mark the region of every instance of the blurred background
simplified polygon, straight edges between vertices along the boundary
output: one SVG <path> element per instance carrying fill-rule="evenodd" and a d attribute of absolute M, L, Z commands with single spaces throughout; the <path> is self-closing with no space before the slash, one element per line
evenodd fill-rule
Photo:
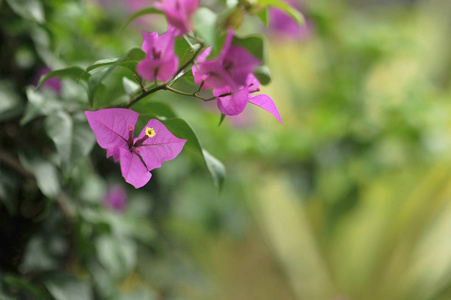
<path fill-rule="evenodd" d="M 200 159 L 186 151 L 154 172 L 151 181 L 144 189 L 136 190 L 122 181 L 118 164 L 104 158 L 106 152 L 95 144 L 92 156 L 82 159 L 66 185 L 66 198 L 55 201 L 46 200 L 24 173 L 17 175 L 7 167 L 0 165 L 1 299 L 35 299 L 50 297 L 61 299 L 329 299 L 451 299 L 451 76 L 451 2 L 446 0 L 400 1 L 365 0 L 353 1 L 291 1 L 306 16 L 306 25 L 300 28 L 279 11 L 271 10 L 269 27 L 265 28 L 255 17 L 246 16 L 239 33 L 244 34 L 258 30 L 267 36 L 272 82 L 261 89 L 276 102 L 284 124 L 280 124 L 268 113 L 250 105 L 241 116 L 227 118 L 219 128 L 216 108 L 193 99 L 160 93 L 146 100 L 163 99 L 192 126 L 205 148 L 226 164 L 227 176 L 222 192 L 218 192 Z M 36 85 L 38 77 L 49 70 L 75 65 L 86 67 L 98 59 L 117 57 L 142 43 L 140 31 L 162 30 L 164 23 L 161 16 L 144 16 L 122 30 L 125 19 L 137 9 L 150 5 L 151 1 L 122 1 L 118 0 L 66 1 L 0 0 L 0 147 L 3 161 L 40 143 L 53 145 L 49 139 L 26 144 L 22 140 L 39 132 L 39 123 L 21 126 L 18 121 L 23 113 L 27 86 Z M 86 101 L 86 91 L 73 80 L 54 80 L 39 89 L 43 96 L 60 101 Z"/>

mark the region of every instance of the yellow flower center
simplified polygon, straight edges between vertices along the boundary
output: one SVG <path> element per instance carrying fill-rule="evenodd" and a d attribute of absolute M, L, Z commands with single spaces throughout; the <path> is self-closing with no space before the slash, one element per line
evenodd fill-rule
<path fill-rule="evenodd" d="M 146 135 L 150 138 L 154 137 L 156 134 L 156 133 L 153 128 L 151 128 L 147 127 L 146 130 Z"/>

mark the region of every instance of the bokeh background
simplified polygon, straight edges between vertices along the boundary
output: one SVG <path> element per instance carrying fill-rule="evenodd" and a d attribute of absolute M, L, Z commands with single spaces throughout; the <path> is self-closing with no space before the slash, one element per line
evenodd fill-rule
<path fill-rule="evenodd" d="M 415 300 L 451 299 L 451 38 L 451 2 L 446 0 L 400 1 L 291 1 L 306 16 L 306 26 L 299 29 L 281 13 L 273 10 L 269 27 L 265 29 L 256 17 L 246 16 L 239 33 L 262 32 L 267 36 L 272 83 L 262 88 L 276 103 L 284 123 L 280 124 L 268 113 L 251 106 L 239 117 L 227 118 L 219 128 L 216 105 L 206 105 L 197 100 L 162 92 L 144 101 L 163 100 L 193 127 L 205 148 L 226 164 L 227 176 L 222 192 L 218 192 L 201 160 L 187 151 L 154 172 L 150 183 L 139 191 L 123 182 L 118 165 L 104 158 L 104 150 L 94 145 L 93 155 L 81 161 L 70 181 L 66 183 L 67 197 L 50 202 L 34 195 L 37 187 L 28 181 L 21 188 L 9 168 L 0 165 L 0 187 L 1 263 L 0 298 L 111 299 L 403 299 Z M 142 45 L 140 30 L 161 30 L 165 25 L 160 16 L 145 16 L 122 28 L 126 18 L 137 9 L 149 5 L 152 1 L 63 1 L 0 1 L 0 139 L 3 161 L 29 146 L 17 140 L 31 136 L 37 125 L 20 126 L 17 118 L 23 113 L 27 86 L 34 85 L 42 72 L 72 65 L 87 66 L 99 59 L 121 56 L 128 49 Z M 86 97 L 86 92 L 73 80 L 57 80 L 39 89 L 41 94 L 51 93 L 53 98 L 69 101 Z M 21 231 L 19 243 L 11 228 Z M 40 142 L 52 145 L 49 139 Z"/>

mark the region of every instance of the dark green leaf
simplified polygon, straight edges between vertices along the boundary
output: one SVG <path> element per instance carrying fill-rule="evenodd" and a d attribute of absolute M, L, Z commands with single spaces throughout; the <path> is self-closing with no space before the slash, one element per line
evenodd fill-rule
<path fill-rule="evenodd" d="M 139 113 L 141 118 L 145 118 L 147 123 L 148 119 L 152 118 L 156 118 L 161 119 L 165 118 L 167 119 L 176 117 L 175 113 L 170 106 L 165 103 L 152 101 L 153 102 L 140 102 L 133 106 L 133 110 Z"/>
<path fill-rule="evenodd" d="M 303 26 L 305 21 L 303 15 L 297 10 L 284 1 L 280 0 L 258 0 L 259 5 L 260 4 L 264 4 L 268 6 L 272 6 L 280 9 L 284 11 L 291 17 L 300 25 Z"/>
<path fill-rule="evenodd" d="M 270 83 L 271 82 L 271 78 L 270 74 L 269 69 L 266 65 L 264 65 L 257 67 L 257 68 L 254 72 L 255 77 L 257 78 L 262 85 L 266 85 Z"/>
<path fill-rule="evenodd" d="M 226 116 L 226 115 L 221 113 L 219 122 L 218 127 L 222 124 Z"/>
<path fill-rule="evenodd" d="M 3 80 L 0 83 L 0 122 L 13 118 L 21 114 L 24 109 L 24 105 L 23 101 L 14 90 L 13 85 L 9 81 Z"/>
<path fill-rule="evenodd" d="M 221 189 L 223 182 L 225 178 L 225 168 L 222 163 L 202 148 L 197 136 L 191 127 L 184 120 L 177 118 L 172 118 L 174 119 L 162 120 L 160 121 L 176 136 L 183 139 L 187 139 L 186 146 L 190 149 L 200 154 L 202 157 L 206 166 L 210 173 L 216 186 Z"/>
<path fill-rule="evenodd" d="M 102 81 L 118 66 L 122 65 L 130 70 L 135 74 L 136 65 L 139 60 L 141 60 L 137 58 L 144 58 L 145 54 L 140 48 L 132 48 L 120 58 L 117 59 L 113 62 L 108 63 L 109 67 L 106 69 L 98 72 L 93 75 L 89 78 L 88 85 L 88 99 L 91 107 L 94 107 L 94 98 L 97 92 L 98 88 L 102 85 Z M 95 64 L 90 66 L 93 67 Z M 105 65 L 104 63 L 101 64 Z"/>
<path fill-rule="evenodd" d="M 36 88 L 37 89 L 46 81 L 51 78 L 56 76 L 58 77 L 65 78 L 69 78 L 77 81 L 81 79 L 87 82 L 89 80 L 90 74 L 86 72 L 83 68 L 77 66 L 73 66 L 67 68 L 55 70 L 50 72 L 44 76 L 41 77 Z"/>
<path fill-rule="evenodd" d="M 241 46 L 247 50 L 254 56 L 262 62 L 262 64 L 266 64 L 267 62 L 267 48 L 266 41 L 263 36 L 259 35 L 250 35 L 252 36 L 242 37 L 234 36 L 233 42 L 231 42 L 235 45 L 237 45 Z"/>
<path fill-rule="evenodd" d="M 26 293 L 33 296 L 31 297 L 33 298 L 28 298 L 28 297 L 25 299 L 44 299 L 45 297 L 43 291 L 40 290 L 36 287 L 27 281 L 21 278 L 11 275 L 5 275 L 7 276 L 3 276 L 3 279 L 6 284 L 7 285 L 14 290 Z"/>
<path fill-rule="evenodd" d="M 147 7 L 142 9 L 141 9 L 132 14 L 126 21 L 122 27 L 123 28 L 127 26 L 134 20 L 144 15 L 149 14 L 164 14 L 164 12 L 156 9 L 157 8 L 151 7 Z"/>
<path fill-rule="evenodd" d="M 59 194 L 60 188 L 60 181 L 58 175 L 57 169 L 53 164 L 46 160 L 36 155 L 29 155 L 29 156 L 20 153 L 19 157 L 21 164 L 30 172 L 34 174 L 36 178 L 37 184 L 42 193 L 49 198 L 55 198 Z"/>
<path fill-rule="evenodd" d="M 129 69 L 132 73 L 136 73 L 136 67 L 137 63 L 145 58 L 145 52 L 140 48 L 133 48 L 128 51 L 126 55 L 120 58 L 105 59 L 97 61 L 87 67 L 85 71 L 88 72 L 97 68 L 102 67 L 109 66 L 114 64 L 117 62 L 119 63 L 116 65 Z"/>

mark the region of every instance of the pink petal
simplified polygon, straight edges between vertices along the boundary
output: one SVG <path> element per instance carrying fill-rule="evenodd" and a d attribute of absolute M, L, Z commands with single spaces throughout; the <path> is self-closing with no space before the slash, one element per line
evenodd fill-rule
<path fill-rule="evenodd" d="M 240 91 L 232 93 L 233 94 L 229 96 L 219 97 L 217 104 L 219 111 L 225 115 L 234 116 L 240 114 L 245 108 L 248 101 L 249 95 L 249 91 L 246 87 L 240 90 Z"/>
<path fill-rule="evenodd" d="M 269 96 L 264 94 L 262 94 L 249 98 L 249 102 L 253 104 L 262 108 L 272 114 L 279 122 L 283 124 L 280 115 L 274 102 Z"/>
<path fill-rule="evenodd" d="M 105 149 L 114 149 L 115 147 L 128 148 L 127 142 L 129 135 L 129 126 L 134 126 L 136 124 L 138 117 L 138 113 L 127 109 L 114 108 L 110 109 L 105 109 L 97 111 L 87 111 L 85 112 L 88 122 L 95 134 L 98 144 Z"/>
<path fill-rule="evenodd" d="M 178 68 L 178 65 L 179 61 L 178 57 L 174 55 L 168 59 L 165 59 L 165 61 L 162 61 L 161 65 L 158 70 L 157 75 L 157 79 L 163 81 L 167 81 L 171 79 L 175 74 Z"/>
<path fill-rule="evenodd" d="M 113 156 L 114 162 L 115 162 L 119 161 L 120 157 L 120 152 L 119 150 L 120 148 L 116 146 L 117 147 L 107 149 L 107 158 L 110 158 L 108 157 Z"/>
<path fill-rule="evenodd" d="M 224 59 L 232 62 L 232 67 L 228 71 L 231 76 L 238 85 L 246 85 L 246 80 L 249 74 L 251 74 L 260 63 L 260 61 L 251 54 L 245 49 L 240 46 L 235 45 L 231 47 Z"/>
<path fill-rule="evenodd" d="M 125 181 L 129 183 L 135 187 L 135 188 L 139 188 L 145 185 L 150 179 L 152 175 L 151 174 L 141 160 L 139 156 L 132 152 L 128 149 L 120 148 L 120 163 L 122 176 L 124 177 Z"/>
<path fill-rule="evenodd" d="M 222 60 L 227 54 L 231 46 L 233 38 L 233 35 L 234 33 L 232 29 L 229 29 L 226 36 L 224 44 L 220 53 L 218 57 L 218 58 Z"/>
<path fill-rule="evenodd" d="M 137 66 L 137 73 L 145 79 L 151 82 L 155 80 L 155 76 L 161 64 L 162 63 L 158 60 L 154 60 L 146 58 L 138 63 Z"/>
<path fill-rule="evenodd" d="M 161 162 L 172 160 L 180 153 L 184 146 L 186 140 L 177 138 L 158 120 L 153 119 L 148 122 L 136 140 L 143 138 L 145 136 L 147 128 L 153 128 L 156 134 L 152 137 L 146 139 L 142 145 L 138 147 L 139 153 L 146 165 L 149 171 L 153 169 L 161 167 Z"/>

